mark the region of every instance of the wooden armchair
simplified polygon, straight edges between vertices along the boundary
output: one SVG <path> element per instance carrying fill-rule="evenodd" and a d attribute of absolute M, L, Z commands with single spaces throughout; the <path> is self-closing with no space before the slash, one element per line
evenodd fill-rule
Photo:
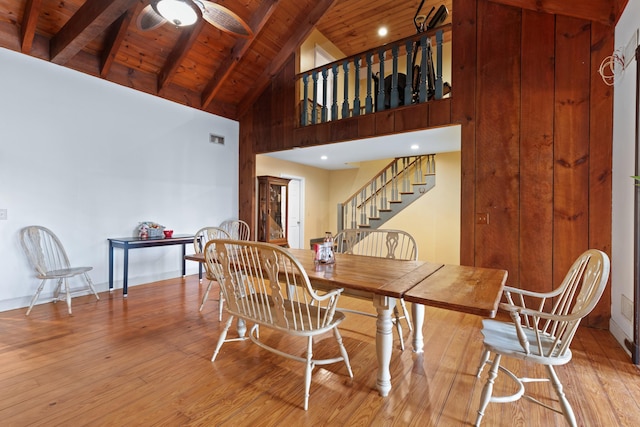
<path fill-rule="evenodd" d="M 344 361 L 349 377 L 353 377 L 347 353 L 337 326 L 344 320 L 344 314 L 335 310 L 342 289 L 335 289 L 326 293 L 319 293 L 312 288 L 307 274 L 299 262 L 285 248 L 262 242 L 216 239 L 209 241 L 205 247 L 205 257 L 209 270 L 213 272 L 220 285 L 226 302 L 225 309 L 230 315 L 220 336 L 212 358 L 214 362 L 224 342 L 239 340 L 226 338 L 235 317 L 252 325 L 247 338 L 261 347 L 276 354 L 305 364 L 304 387 L 304 410 L 308 409 L 312 369 L 317 365 L 323 365 Z M 266 327 L 277 333 L 306 338 L 306 352 L 303 357 L 296 353 L 285 344 L 277 348 L 260 340 L 259 327 Z M 337 341 L 340 355 L 329 359 L 313 359 L 313 338 L 331 331 Z"/>
<path fill-rule="evenodd" d="M 382 229 L 345 229 L 337 234 L 334 239 L 335 248 L 336 252 L 357 255 L 406 260 L 417 260 L 418 250 L 415 240 L 410 234 L 402 230 Z M 404 299 L 399 299 L 397 303 L 402 311 L 398 310 L 398 306 L 394 307 L 394 320 L 402 351 L 405 347 L 400 320 L 404 318 L 410 330 L 413 329 Z M 341 310 L 373 317 L 377 316 L 372 313 L 343 309 Z"/>
<path fill-rule="evenodd" d="M 610 261 L 606 254 L 598 250 L 591 249 L 583 253 L 574 263 L 565 277 L 560 287 L 550 293 L 539 293 L 505 286 L 503 294 L 507 302 L 501 304 L 500 308 L 509 312 L 512 322 L 505 322 L 489 319 L 483 320 L 484 350 L 477 374 L 479 378 L 485 364 L 492 364 L 482 393 L 480 406 L 475 426 L 479 426 L 487 406 L 490 402 L 503 403 L 515 401 L 523 397 L 544 407 L 563 414 L 570 426 L 576 426 L 576 421 L 573 411 L 553 366 L 566 364 L 572 359 L 570 345 L 582 318 L 588 315 L 598 302 L 606 286 L 610 269 Z M 499 364 L 502 356 L 511 357 L 531 362 L 545 366 L 548 378 L 520 378 Z M 551 381 L 559 400 L 561 409 L 553 407 L 525 394 L 525 382 Z M 517 392 L 509 396 L 492 396 L 493 386 L 497 376 L 499 369 L 517 384 Z M 493 360 L 489 361 L 491 353 L 495 354 Z"/>
<path fill-rule="evenodd" d="M 54 302 L 60 300 L 60 292 L 64 291 L 69 314 L 72 314 L 71 303 L 72 292 L 68 283 L 69 278 L 77 276 L 83 277 L 89 290 L 99 301 L 99 297 L 88 273 L 94 268 L 90 266 L 72 266 L 61 242 L 55 234 L 46 227 L 38 226 L 30 226 L 22 229 L 20 233 L 21 243 L 25 253 L 41 282 L 31 300 L 26 315 L 29 315 L 45 284 L 49 280 L 57 280 L 57 285 L 54 292 Z"/>
<path fill-rule="evenodd" d="M 230 238 L 230 235 L 224 229 L 217 227 L 213 227 L 203 227 L 195 233 L 194 240 L 194 250 L 196 254 L 202 253 L 207 242 L 213 239 L 222 238 Z M 213 283 L 216 279 L 205 263 L 205 276 L 208 281 L 207 287 L 203 296 L 199 311 L 203 310 L 204 305 L 208 298 Z M 222 316 L 224 300 L 221 290 L 219 296 L 219 321 L 222 321 Z"/>
<path fill-rule="evenodd" d="M 240 240 L 251 240 L 251 234 L 249 225 L 244 221 L 236 219 L 234 220 L 226 220 L 221 223 L 219 227 L 227 232 L 231 239 Z"/>

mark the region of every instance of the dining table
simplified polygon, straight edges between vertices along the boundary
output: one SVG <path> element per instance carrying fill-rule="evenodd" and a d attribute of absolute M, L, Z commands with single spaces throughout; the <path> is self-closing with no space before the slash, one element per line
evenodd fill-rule
<path fill-rule="evenodd" d="M 304 268 L 314 288 L 319 289 L 343 288 L 343 295 L 370 299 L 376 311 L 376 324 L 375 339 L 377 362 L 377 373 L 376 386 L 381 397 L 388 396 L 391 389 L 390 365 L 393 346 L 393 328 L 392 315 L 396 299 L 402 298 L 412 303 L 413 341 L 413 352 L 424 352 L 423 327 L 424 321 L 425 305 L 491 317 L 495 316 L 507 275 L 506 270 L 451 265 L 419 260 L 403 260 L 337 253 L 333 263 L 317 263 L 313 251 L 305 249 L 288 249 Z M 203 254 L 191 254 L 184 257 L 188 260 L 204 262 Z"/>

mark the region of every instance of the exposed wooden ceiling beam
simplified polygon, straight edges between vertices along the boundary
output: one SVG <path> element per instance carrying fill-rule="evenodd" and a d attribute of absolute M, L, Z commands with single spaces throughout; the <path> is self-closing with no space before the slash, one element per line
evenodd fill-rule
<path fill-rule="evenodd" d="M 113 23 L 105 41 L 105 46 L 102 54 L 100 70 L 100 75 L 102 78 L 106 78 L 112 65 L 116 55 L 127 33 L 128 28 L 133 17 L 142 10 L 142 4 L 138 3 L 137 5 L 131 8 L 114 23 Z"/>
<path fill-rule="evenodd" d="M 88 0 L 83 5 L 51 40 L 50 45 L 50 52 L 51 62 L 61 65 L 64 64 L 120 17 L 139 0 Z"/>
<path fill-rule="evenodd" d="M 183 28 L 180 36 L 176 44 L 169 55 L 163 67 L 158 76 L 158 92 L 162 91 L 166 85 L 171 79 L 182 62 L 197 39 L 206 21 L 200 17 L 197 19 L 196 23 L 188 28 Z"/>
<path fill-rule="evenodd" d="M 292 35 L 267 68 L 256 80 L 248 94 L 238 105 L 238 117 L 242 116 L 261 94 L 269 84 L 272 78 L 282 67 L 287 60 L 296 50 L 309 35 L 318 21 L 323 15 L 333 4 L 337 0 L 318 0 L 314 6 L 310 13 L 300 16 L 295 20 L 297 27 L 296 31 Z"/>
<path fill-rule="evenodd" d="M 255 39 L 264 27 L 277 7 L 279 0 L 272 0 L 263 2 L 253 16 L 249 25 L 253 33 L 253 37 L 249 39 L 239 39 L 232 48 L 231 53 L 220 65 L 202 93 L 202 105 L 204 109 L 209 105 L 226 80 L 233 74 L 234 69 L 248 51 Z"/>
<path fill-rule="evenodd" d="M 41 8 L 42 0 L 27 0 L 23 17 L 21 29 L 21 52 L 26 54 L 30 53 L 32 46 L 38 19 Z"/>
<path fill-rule="evenodd" d="M 618 18 L 619 0 L 581 0 L 577 1 L 557 0 L 489 0 L 494 2 L 540 12 L 563 15 L 603 23 L 607 25 L 614 25 Z"/>

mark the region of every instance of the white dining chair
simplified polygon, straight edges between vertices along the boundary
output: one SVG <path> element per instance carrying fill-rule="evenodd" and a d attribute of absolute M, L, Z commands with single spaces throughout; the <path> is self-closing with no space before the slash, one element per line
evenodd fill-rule
<path fill-rule="evenodd" d="M 226 220 L 221 223 L 219 227 L 226 231 L 229 235 L 231 239 L 240 240 L 251 240 L 250 226 L 244 221 L 237 219 L 233 219 L 231 220 Z"/>
<path fill-rule="evenodd" d="M 297 259 L 282 247 L 262 242 L 213 239 L 205 247 L 205 257 L 209 270 L 213 272 L 222 289 L 226 301 L 225 310 L 229 317 L 219 338 L 211 360 L 215 361 L 224 342 L 248 339 L 262 348 L 280 356 L 304 363 L 304 410 L 308 409 L 312 371 L 315 366 L 344 362 L 349 376 L 353 376 L 347 352 L 337 326 L 344 320 L 345 315 L 335 309 L 343 289 L 334 289 L 328 292 L 318 292 L 311 286 L 308 275 Z M 314 338 L 332 332 L 339 349 L 339 356 L 323 359 L 314 358 L 313 349 Z M 305 339 L 306 352 L 302 354 L 292 349 L 289 340 L 279 346 L 272 344 L 281 340 L 267 342 L 260 339 L 259 330 L 262 326 L 276 333 Z M 252 324 L 247 337 L 226 339 L 235 316 L 247 324 Z"/>
<path fill-rule="evenodd" d="M 53 303 L 61 300 L 60 295 L 62 291 L 68 307 L 68 313 L 72 314 L 71 302 L 72 294 L 77 292 L 81 289 L 77 289 L 72 292 L 67 279 L 77 276 L 83 277 L 87 285 L 84 289 L 92 292 L 99 301 L 99 297 L 88 274 L 94 267 L 86 266 L 71 266 L 69 259 L 62 244 L 56 235 L 46 227 L 40 226 L 30 226 L 22 229 L 20 233 L 21 244 L 30 263 L 35 270 L 37 278 L 42 280 L 31 300 L 26 315 L 29 315 L 34 305 L 48 280 L 57 280 L 57 285 L 55 289 Z"/>
<path fill-rule="evenodd" d="M 197 231 L 194 236 L 194 250 L 196 254 L 201 254 L 207 242 L 213 239 L 226 238 L 230 238 L 229 234 L 224 229 L 217 227 L 210 226 L 208 227 L 204 227 Z M 206 263 L 204 263 L 205 277 L 208 282 L 207 287 L 203 295 L 202 301 L 198 311 L 202 311 L 207 300 L 214 281 L 216 281 L 215 276 L 210 271 Z M 224 298 L 220 290 L 219 297 L 219 321 L 222 321 Z"/>
<path fill-rule="evenodd" d="M 405 260 L 417 260 L 418 250 L 415 239 L 408 233 L 402 230 L 384 229 L 345 229 L 338 233 L 334 238 L 335 249 L 337 253 Z M 413 328 L 404 299 L 399 298 L 394 309 L 393 321 L 399 337 L 401 350 L 405 350 L 402 328 L 401 319 L 405 319 L 411 332 Z M 376 318 L 376 314 L 349 309 L 340 310 Z"/>
<path fill-rule="evenodd" d="M 489 403 L 508 403 L 524 398 L 551 410 L 563 414 L 569 425 L 576 426 L 575 415 L 553 366 L 568 364 L 572 357 L 570 346 L 581 320 L 591 312 L 598 302 L 607 284 L 610 268 L 609 257 L 602 251 L 591 249 L 581 254 L 573 264 L 559 287 L 554 291 L 547 293 L 539 293 L 511 287 L 505 287 L 503 294 L 506 301 L 500 304 L 500 308 L 508 312 L 513 321 L 507 322 L 491 319 L 483 320 L 484 349 L 477 374 L 479 378 L 486 363 L 491 365 L 486 382 L 482 391 L 480 405 L 475 425 L 479 426 Z M 509 357 L 544 366 L 548 378 L 520 378 L 500 364 L 502 356 Z M 560 409 L 541 401 L 526 393 L 525 384 L 532 382 L 550 382 L 559 400 Z M 505 396 L 493 396 L 493 389 L 499 370 L 515 383 L 517 391 L 513 395 Z M 494 360 L 489 360 L 492 353 Z"/>

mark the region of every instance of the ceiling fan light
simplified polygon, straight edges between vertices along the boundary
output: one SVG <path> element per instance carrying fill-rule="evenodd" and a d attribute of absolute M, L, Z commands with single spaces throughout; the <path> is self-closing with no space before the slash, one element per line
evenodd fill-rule
<path fill-rule="evenodd" d="M 156 1 L 154 9 L 164 18 L 178 27 L 191 25 L 195 23 L 198 17 L 196 12 L 193 7 L 184 0 L 161 0 L 157 2 Z"/>

